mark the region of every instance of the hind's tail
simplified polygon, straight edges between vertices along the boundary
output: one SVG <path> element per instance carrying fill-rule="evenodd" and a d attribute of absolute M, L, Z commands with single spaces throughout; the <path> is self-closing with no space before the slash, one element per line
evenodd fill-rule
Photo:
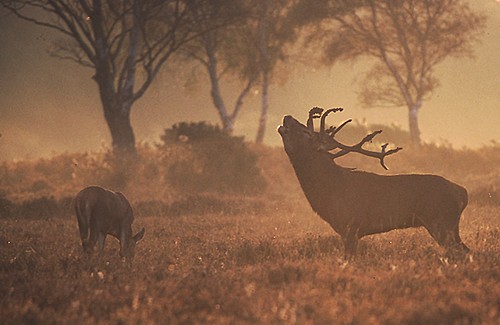
<path fill-rule="evenodd" d="M 82 204 L 78 197 L 75 201 L 75 210 L 77 218 L 80 235 L 80 236 L 84 250 L 85 250 L 87 242 L 88 242 L 89 234 L 89 228 L 90 214 L 89 216 L 90 211 L 88 211 L 86 204 Z"/>

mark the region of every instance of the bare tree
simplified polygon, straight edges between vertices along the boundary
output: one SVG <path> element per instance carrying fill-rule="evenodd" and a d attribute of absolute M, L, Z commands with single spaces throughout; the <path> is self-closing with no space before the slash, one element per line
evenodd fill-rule
<path fill-rule="evenodd" d="M 142 97 L 163 65 L 179 47 L 192 37 L 188 12 L 196 5 L 197 0 L 155 0 L 151 1 L 139 0 L 110 1 L 92 0 L 2 0 L 1 4 L 20 18 L 44 27 L 58 31 L 64 38 L 55 44 L 53 54 L 57 57 L 73 61 L 85 67 L 93 69 L 95 73 L 93 77 L 97 84 L 105 118 L 111 134 L 113 150 L 135 152 L 135 137 L 130 121 L 130 114 L 133 103 Z"/>
<path fill-rule="evenodd" d="M 284 60 L 285 54 L 284 49 L 286 44 L 294 40 L 296 35 L 288 23 L 287 17 L 290 1 L 275 0 L 271 1 L 262 0 L 254 2 L 254 17 L 255 25 L 254 23 L 255 44 L 258 55 L 258 69 L 261 80 L 261 113 L 259 118 L 258 127 L 255 143 L 262 143 L 264 139 L 269 108 L 269 96 L 268 98 L 270 79 L 273 71 L 275 67 L 280 60 Z"/>
<path fill-rule="evenodd" d="M 183 55 L 198 62 L 204 67 L 209 78 L 212 101 L 218 113 L 222 124 L 223 130 L 229 134 L 233 132 L 236 119 L 241 109 L 244 100 L 257 80 L 258 76 L 256 65 L 256 51 L 253 45 L 252 38 L 247 34 L 246 21 L 248 12 L 242 1 L 234 1 L 221 0 L 217 1 L 208 1 L 197 7 L 193 14 L 195 27 L 198 33 L 195 39 L 182 48 Z M 237 96 L 232 109 L 228 107 L 222 88 L 223 81 L 235 76 L 242 83 L 242 88 Z"/>
<path fill-rule="evenodd" d="M 478 38 L 484 26 L 485 18 L 471 10 L 464 0 L 367 0 L 357 2 L 350 11 L 339 16 L 336 5 L 322 7 L 327 13 L 327 20 L 335 24 L 322 25 L 334 27 L 334 32 L 329 27 L 314 36 L 325 46 L 324 53 L 326 62 L 331 63 L 337 60 L 352 59 L 362 56 L 376 58 L 376 63 L 366 78 L 361 90 L 361 101 L 368 106 L 406 106 L 409 114 L 409 128 L 413 144 L 420 144 L 420 130 L 418 124 L 418 114 L 424 100 L 429 98 L 438 85 L 438 81 L 434 76 L 434 67 L 450 56 L 472 55 L 471 46 Z"/>
<path fill-rule="evenodd" d="M 310 110 L 306 125 L 302 124 L 291 116 L 284 116 L 283 125 L 278 129 L 283 141 L 285 150 L 291 162 L 304 193 L 311 206 L 343 239 L 346 259 L 356 254 L 357 241 L 364 236 L 381 233 L 396 229 L 415 227 L 424 227 L 437 242 L 451 253 L 463 254 L 469 251 L 468 247 L 463 243 L 459 235 L 459 223 L 461 215 L 468 202 L 468 195 L 466 189 L 437 175 L 420 175 L 414 174 L 385 176 L 342 167 L 335 163 L 335 159 L 354 152 L 378 159 L 383 168 L 387 169 L 384 160 L 387 156 L 397 153 L 401 148 L 387 149 L 388 144 L 382 145 L 381 151 L 371 151 L 363 147 L 382 131 L 373 132 L 354 145 L 347 145 L 338 141 L 334 136 L 352 120 L 348 120 L 337 127 L 326 128 L 325 118 L 331 113 L 340 112 L 343 108 L 335 108 L 324 111 L 320 108 L 316 107 Z M 314 131 L 313 119 L 321 118 L 319 133 Z"/>

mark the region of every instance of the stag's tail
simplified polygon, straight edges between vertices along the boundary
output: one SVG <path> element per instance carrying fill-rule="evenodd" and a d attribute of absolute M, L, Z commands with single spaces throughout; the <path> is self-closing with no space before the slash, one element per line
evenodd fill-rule
<path fill-rule="evenodd" d="M 458 186 L 456 191 L 457 195 L 457 200 L 459 211 L 458 210 L 457 222 L 456 226 L 454 230 L 454 235 L 455 241 L 458 245 L 458 247 L 461 251 L 466 253 L 470 252 L 470 250 L 462 241 L 459 235 L 459 221 L 462 214 L 468 203 L 468 194 L 467 190 L 463 187 L 462 186 Z"/>
<path fill-rule="evenodd" d="M 466 207 L 468 203 L 468 194 L 467 190 L 463 187 L 460 186 L 458 191 L 459 203 L 460 215 Z"/>

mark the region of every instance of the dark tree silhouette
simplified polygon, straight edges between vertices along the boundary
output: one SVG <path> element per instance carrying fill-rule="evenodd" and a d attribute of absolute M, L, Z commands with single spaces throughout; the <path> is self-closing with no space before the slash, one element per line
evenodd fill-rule
<path fill-rule="evenodd" d="M 130 121 L 130 114 L 133 103 L 143 96 L 162 66 L 180 46 L 189 40 L 192 35 L 191 22 L 188 13 L 200 1 L 192 0 L 164 0 L 160 1 L 132 0 L 117 1 L 79 0 L 68 1 L 60 0 L 2 0 L 0 3 L 20 18 L 38 25 L 58 31 L 64 38 L 55 43 L 53 54 L 57 57 L 71 60 L 96 72 L 93 77 L 97 84 L 105 118 L 111 134 L 114 151 L 135 152 L 135 137 Z"/>

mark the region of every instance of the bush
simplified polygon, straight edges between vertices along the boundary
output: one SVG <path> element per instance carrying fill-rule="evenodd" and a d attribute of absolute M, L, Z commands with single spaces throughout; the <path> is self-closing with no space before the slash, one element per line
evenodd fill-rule
<path fill-rule="evenodd" d="M 0 196 L 0 218 L 9 217 L 11 217 L 15 208 L 15 206 L 12 202 L 5 198 Z"/>
<path fill-rule="evenodd" d="M 213 214 L 236 215 L 240 215 L 245 213 L 250 214 L 257 214 L 262 212 L 266 207 L 265 202 L 259 199 L 255 200 L 248 200 L 225 198 L 221 196 L 201 195 L 190 195 L 171 204 L 166 211 L 166 214 L 170 216 L 197 215 Z"/>
<path fill-rule="evenodd" d="M 23 202 L 13 202 L 5 198 L 0 197 L 0 219 L 6 218 L 27 219 L 44 219 L 56 217 L 66 217 L 73 214 L 72 203 L 72 197 L 65 197 L 58 199 L 52 196 L 43 196 L 22 201 Z"/>
<path fill-rule="evenodd" d="M 181 192 L 190 193 L 201 193 L 210 192 L 240 194 L 250 195 L 260 193 L 264 190 L 266 183 L 257 164 L 258 157 L 247 145 L 242 137 L 231 136 L 222 131 L 219 127 L 210 125 L 204 122 L 197 123 L 182 123 L 175 125 L 170 129 L 166 129 L 164 134 L 161 138 L 164 148 L 171 146 L 182 146 L 189 152 L 184 156 L 170 165 L 166 178 L 169 184 Z"/>

